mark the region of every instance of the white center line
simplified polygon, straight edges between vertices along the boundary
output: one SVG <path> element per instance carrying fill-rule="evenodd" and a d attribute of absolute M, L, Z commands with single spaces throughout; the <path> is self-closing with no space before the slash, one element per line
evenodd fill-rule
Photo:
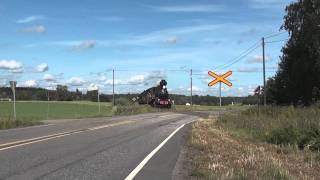
<path fill-rule="evenodd" d="M 27 145 L 45 141 L 58 138 L 76 134 L 84 132 L 92 131 L 110 127 L 118 126 L 126 124 L 134 123 L 134 121 L 120 121 L 122 122 L 118 122 L 100 126 L 98 126 L 90 128 L 77 130 L 73 131 L 65 132 L 44 136 L 28 139 L 12 142 L 11 142 L 4 144 L 0 144 L 0 151 Z"/>

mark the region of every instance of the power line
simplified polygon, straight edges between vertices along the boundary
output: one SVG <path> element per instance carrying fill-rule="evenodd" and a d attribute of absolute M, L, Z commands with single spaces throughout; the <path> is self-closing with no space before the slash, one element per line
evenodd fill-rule
<path fill-rule="evenodd" d="M 269 35 L 264 38 L 267 39 L 275 37 L 281 35 L 288 32 L 285 31 L 283 32 L 281 32 Z"/>
<path fill-rule="evenodd" d="M 215 67 L 215 71 L 216 70 L 227 65 L 228 64 L 234 62 L 234 61 L 239 59 L 240 58 L 245 54 L 248 52 L 249 52 L 253 49 L 251 48 L 257 48 L 260 42 L 259 40 L 258 42 L 257 42 L 251 46 L 246 50 L 236 57 L 226 62 L 225 64 Z"/>
<path fill-rule="evenodd" d="M 238 58 L 236 59 L 232 62 L 228 64 L 226 64 L 220 68 L 218 69 L 220 70 L 224 69 L 233 65 L 242 60 L 258 48 L 260 47 L 260 45 L 256 45 L 256 47 L 255 47 L 249 51 Z"/>
<path fill-rule="evenodd" d="M 284 39 L 282 40 L 268 41 L 264 43 L 268 43 L 267 44 L 273 43 L 284 42 L 288 41 L 288 39 Z"/>
<path fill-rule="evenodd" d="M 246 71 L 238 70 L 232 70 L 232 72 L 239 73 L 261 73 L 264 71 L 258 71 L 260 70 L 254 71 L 249 71 L 251 70 Z M 205 74 L 192 74 L 195 76 L 203 76 L 207 74 Z M 275 70 L 269 70 L 265 72 L 271 72 L 269 73 L 274 72 L 278 72 Z"/>
<path fill-rule="evenodd" d="M 144 72 L 142 73 L 151 72 L 189 72 L 189 70 L 185 69 L 160 69 L 155 70 L 149 69 L 150 70 L 136 69 L 114 69 L 115 72 Z"/>

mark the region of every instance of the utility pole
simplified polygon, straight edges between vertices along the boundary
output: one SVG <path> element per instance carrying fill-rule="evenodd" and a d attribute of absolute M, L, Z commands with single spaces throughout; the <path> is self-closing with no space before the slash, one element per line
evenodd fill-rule
<path fill-rule="evenodd" d="M 99 113 L 100 115 L 101 111 L 101 107 L 100 100 L 99 88 L 98 87 L 97 92 L 98 96 L 97 94 L 98 99 Z"/>
<path fill-rule="evenodd" d="M 14 105 L 13 106 L 14 116 L 14 120 L 16 120 L 16 99 L 15 90 L 17 82 L 15 81 L 10 81 L 11 88 L 13 93 L 13 101 Z"/>
<path fill-rule="evenodd" d="M 191 92 L 190 97 L 191 95 L 190 100 L 190 105 L 193 106 L 193 86 L 192 88 L 193 84 L 192 79 L 192 75 L 193 73 L 191 68 L 190 71 L 190 94 Z"/>
<path fill-rule="evenodd" d="M 266 108 L 267 102 L 266 104 L 267 94 L 266 80 L 265 69 L 265 39 L 263 36 L 262 41 L 263 57 L 263 77 L 264 93 L 264 105 Z"/>
<path fill-rule="evenodd" d="M 50 98 L 49 89 L 47 89 L 47 121 L 49 118 L 49 104 Z"/>
<path fill-rule="evenodd" d="M 115 97 L 114 84 L 114 68 L 113 70 L 113 106 L 115 106 Z"/>
<path fill-rule="evenodd" d="M 219 105 L 221 108 L 222 104 L 221 91 L 221 82 L 219 82 Z"/>

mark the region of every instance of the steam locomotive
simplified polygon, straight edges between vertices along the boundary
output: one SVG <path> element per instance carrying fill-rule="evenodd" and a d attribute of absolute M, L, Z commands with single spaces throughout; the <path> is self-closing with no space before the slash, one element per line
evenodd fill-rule
<path fill-rule="evenodd" d="M 138 97 L 138 103 L 141 104 L 148 104 L 154 107 L 167 108 L 171 108 L 172 103 L 167 90 L 166 85 L 167 87 L 167 83 L 165 80 L 161 80 L 159 85 L 155 87 L 150 88 L 141 93 Z"/>

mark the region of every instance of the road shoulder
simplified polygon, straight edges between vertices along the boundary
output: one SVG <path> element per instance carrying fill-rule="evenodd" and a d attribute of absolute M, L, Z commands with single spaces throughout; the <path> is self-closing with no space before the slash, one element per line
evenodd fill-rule
<path fill-rule="evenodd" d="M 179 168 L 183 163 L 183 156 L 184 155 L 180 156 L 183 151 L 185 145 L 188 138 L 191 126 L 192 125 L 188 124 L 173 136 L 155 155 L 137 175 L 135 178 L 141 180 L 146 179 L 150 179 L 151 176 L 153 180 L 173 179 L 182 172 L 183 168 Z"/>

